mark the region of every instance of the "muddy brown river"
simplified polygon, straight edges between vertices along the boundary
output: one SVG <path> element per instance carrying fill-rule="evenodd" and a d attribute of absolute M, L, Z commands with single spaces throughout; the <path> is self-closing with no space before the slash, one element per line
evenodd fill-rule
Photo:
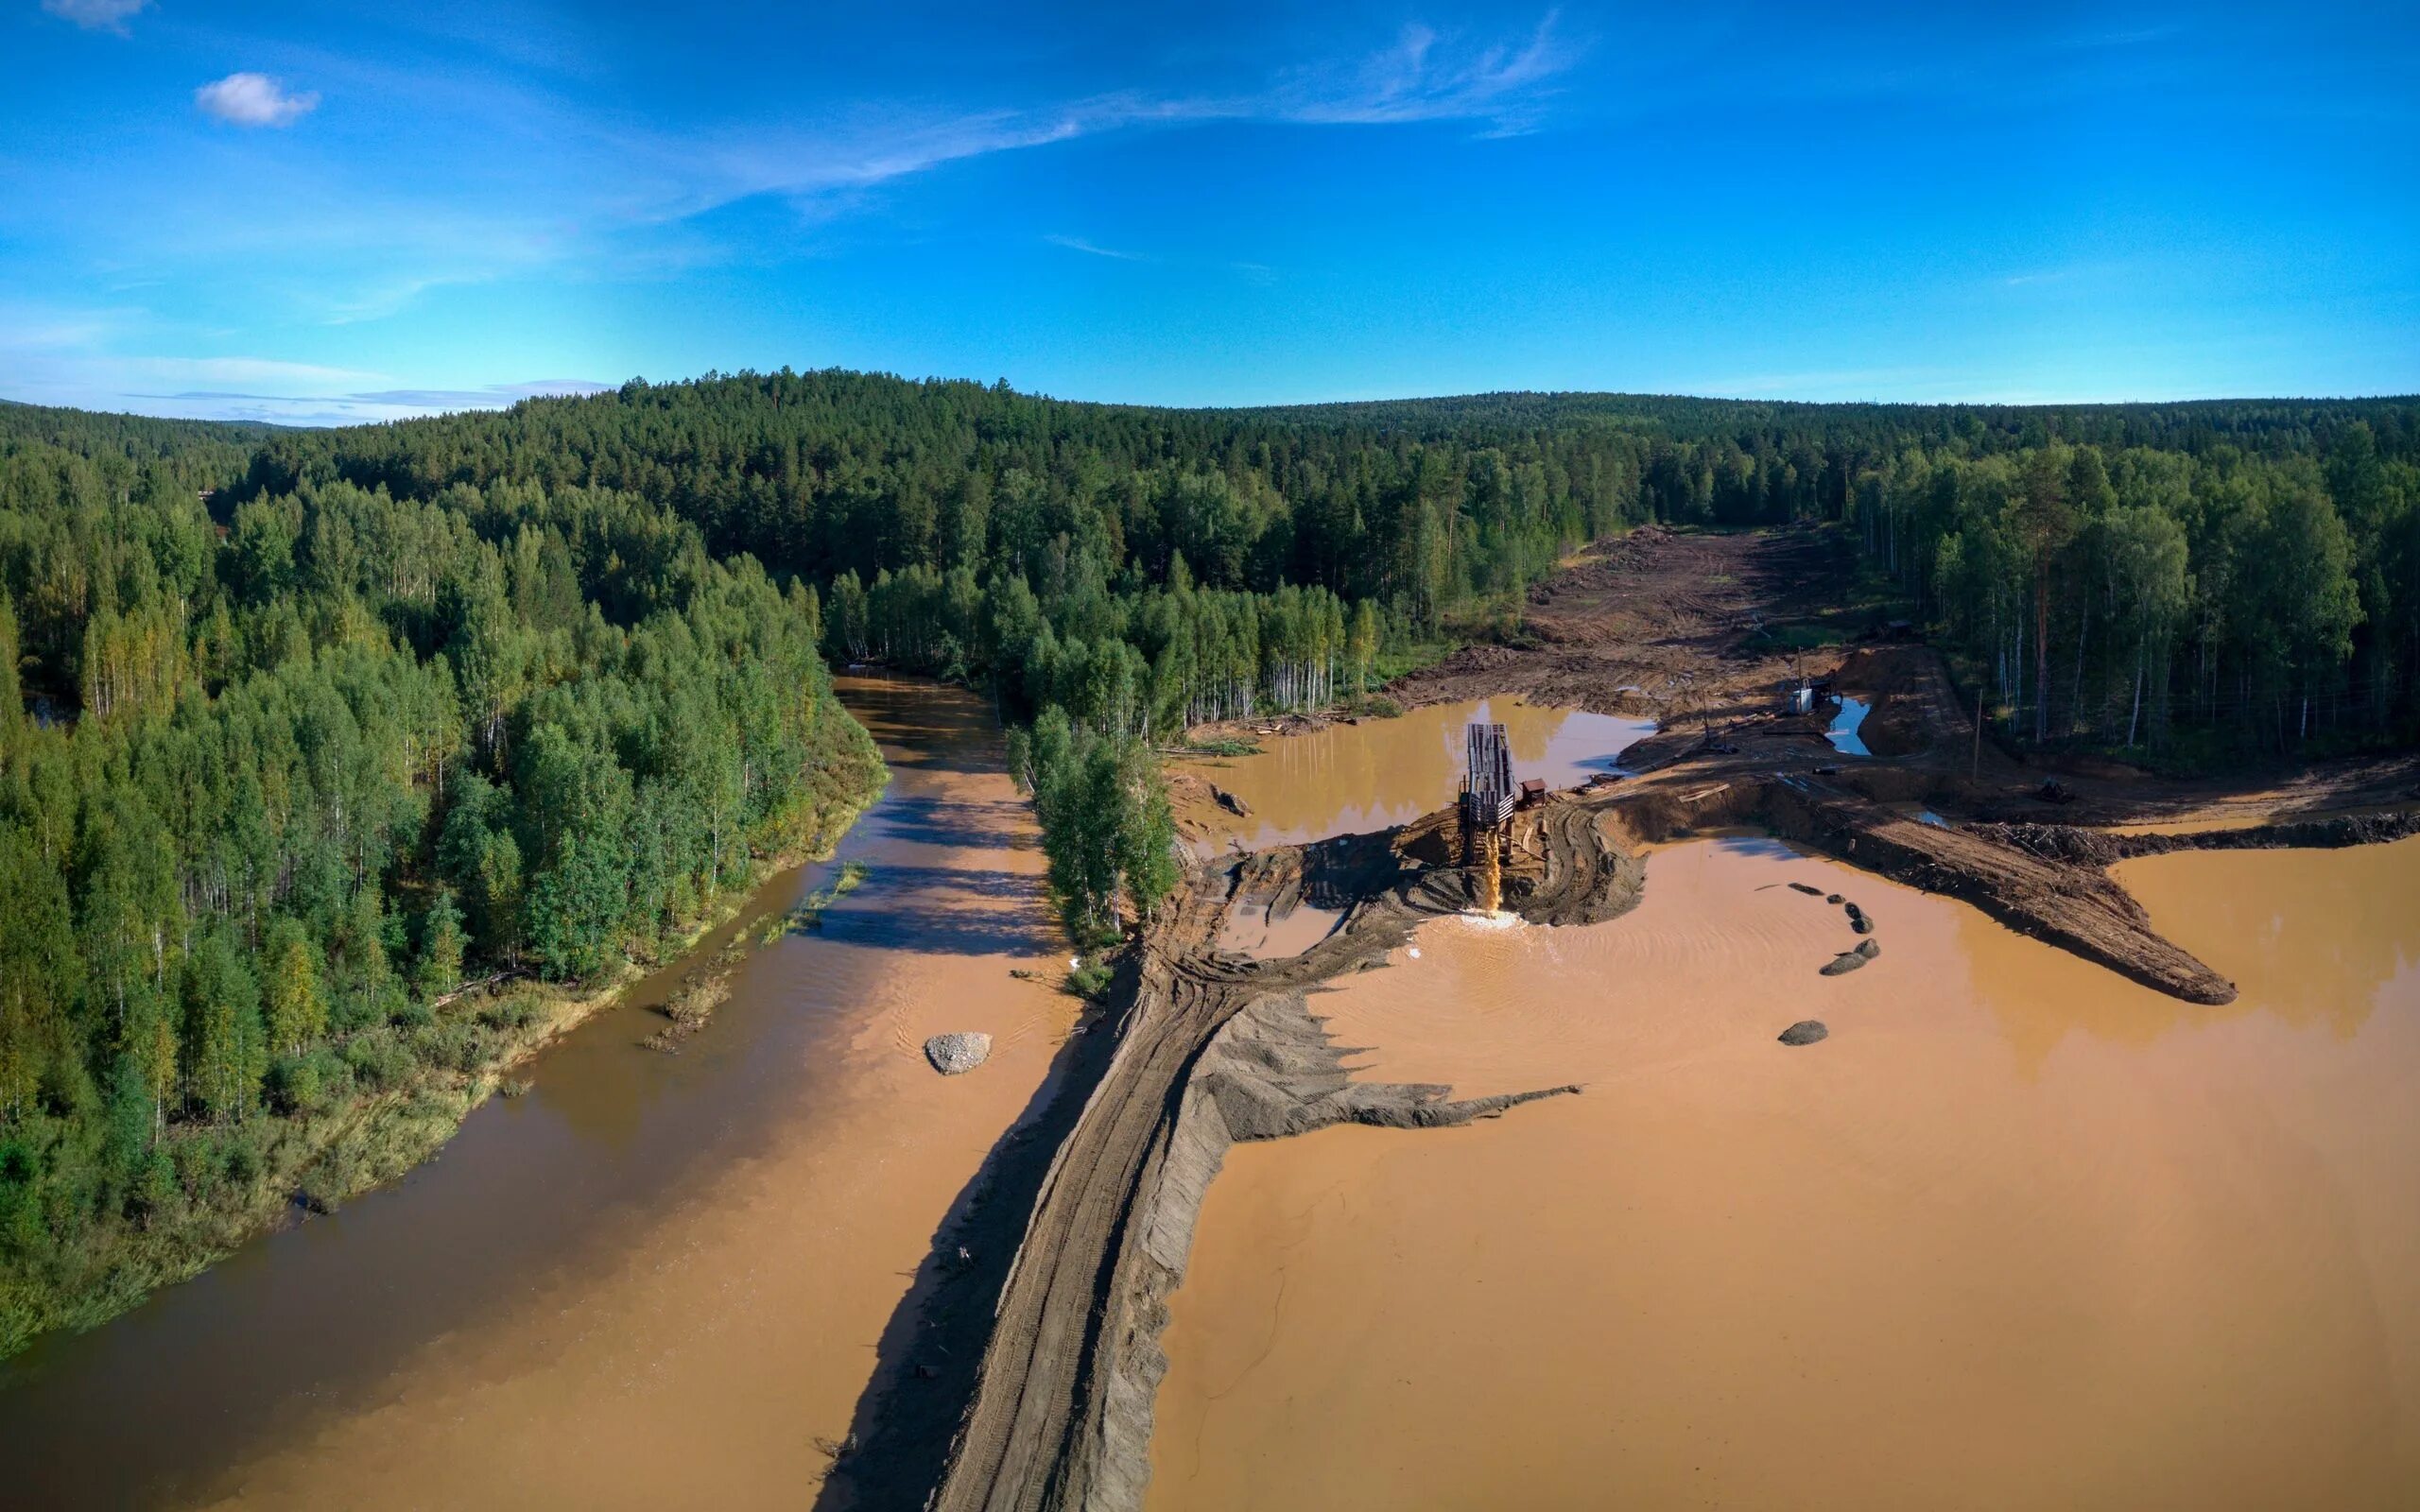
<path fill-rule="evenodd" d="M 1405 1132 L 1350 1127 L 1233 1150 L 1202 1210 L 1187 1279 L 1173 1299 L 1148 1505 L 1151 1510 L 1425 1507 L 2410 1507 L 2420 1477 L 2420 840 L 2355 850 L 2206 852 L 2133 861 L 2120 873 L 2163 931 L 2241 983 L 2239 1001 L 2215 1009 L 2171 1000 L 2003 929 L 1972 910 L 1745 836 L 1676 845 L 1651 857 L 1644 903 L 1623 919 L 1578 930 L 1432 922 L 1390 965 L 1315 1001 L 1374 1078 L 1449 1081 L 1465 1096 L 1580 1079 L 1587 1090 L 1461 1130 Z M 1781 885 L 1793 879 L 1847 894 L 1876 917 L 1884 954 L 1866 971 L 1826 980 L 1814 968 L 1853 940 L 1839 910 Z M 1789 1049 L 1773 1037 L 1808 1016 L 1829 1023 L 1828 1040 Z"/>
<path fill-rule="evenodd" d="M 1041 856 L 984 702 L 931 685 L 843 679 L 842 696 L 882 743 L 893 782 L 834 858 L 869 867 L 863 886 L 826 912 L 821 934 L 792 936 L 748 956 L 713 1024 L 673 1057 L 640 1050 L 669 972 L 534 1061 L 530 1093 L 482 1107 L 436 1162 L 333 1216 L 295 1225 L 89 1335 L 50 1339 L 0 1370 L 0 1501 L 9 1505 L 344 1507 L 803 1505 L 827 1464 L 817 1439 L 840 1439 L 878 1363 L 886 1327 L 928 1261 L 933 1236 L 991 1146 L 1034 1100 L 1077 1004 L 1011 968 L 1063 975 L 1064 947 L 1040 899 Z M 952 1028 L 990 1031 L 994 1053 L 978 1072 L 944 1080 L 922 1060 L 924 1038 Z M 831 868 L 777 878 L 749 917 L 786 908 Z"/>

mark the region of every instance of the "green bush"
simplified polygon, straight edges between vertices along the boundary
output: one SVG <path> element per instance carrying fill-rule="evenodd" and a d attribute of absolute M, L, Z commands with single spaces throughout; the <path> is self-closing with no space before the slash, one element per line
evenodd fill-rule
<path fill-rule="evenodd" d="M 320 1064 L 315 1057 L 280 1057 L 270 1067 L 268 1088 L 273 1107 L 281 1113 L 290 1114 L 312 1111 L 320 1106 L 324 1093 Z"/>
<path fill-rule="evenodd" d="M 486 1045 L 472 1022 L 458 1021 L 452 1023 L 424 1025 L 412 1031 L 410 1041 L 411 1054 L 423 1064 L 469 1073 L 477 1071 L 484 1061 Z"/>
<path fill-rule="evenodd" d="M 356 1037 L 344 1047 L 343 1057 L 359 1084 L 372 1090 L 387 1090 L 400 1084 L 408 1077 L 412 1069 L 412 1056 L 388 1030 L 368 1031 Z"/>
<path fill-rule="evenodd" d="M 493 1028 L 500 1030 L 516 1030 L 527 1027 L 539 1018 L 538 1005 L 526 993 L 512 993 L 491 1003 L 480 1010 L 477 1020 Z"/>

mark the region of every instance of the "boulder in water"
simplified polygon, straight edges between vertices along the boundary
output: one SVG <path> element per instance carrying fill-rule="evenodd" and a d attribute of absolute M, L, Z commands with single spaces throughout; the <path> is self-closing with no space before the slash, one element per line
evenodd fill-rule
<path fill-rule="evenodd" d="M 1828 1029 L 1822 1022 L 1809 1020 L 1793 1023 L 1778 1037 L 1779 1042 L 1791 1046 L 1800 1046 L 1813 1043 L 1827 1038 Z"/>
<path fill-rule="evenodd" d="M 925 1042 L 925 1053 L 937 1071 L 946 1075 L 959 1074 L 979 1067 L 988 1057 L 992 1043 L 990 1035 L 978 1032 L 952 1032 L 932 1037 Z"/>
<path fill-rule="evenodd" d="M 1861 950 L 1852 950 L 1839 954 L 1821 968 L 1821 974 L 1828 976 L 1838 976 L 1861 968 L 1872 957 Z"/>

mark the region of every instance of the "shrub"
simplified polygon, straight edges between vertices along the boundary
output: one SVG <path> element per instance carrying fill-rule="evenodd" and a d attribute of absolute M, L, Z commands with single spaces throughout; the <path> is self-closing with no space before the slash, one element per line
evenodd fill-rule
<path fill-rule="evenodd" d="M 316 1057 L 280 1057 L 271 1066 L 268 1081 L 273 1105 L 280 1113 L 292 1114 L 317 1110 L 324 1094 L 321 1064 Z"/>
<path fill-rule="evenodd" d="M 539 1017 L 538 1005 L 525 993 L 512 993 L 491 1003 L 481 1009 L 478 1018 L 480 1022 L 499 1030 L 516 1030 L 527 1027 Z"/>
<path fill-rule="evenodd" d="M 373 1090 L 386 1090 L 404 1082 L 412 1071 L 412 1057 L 389 1030 L 369 1031 L 354 1038 L 344 1049 L 344 1058 L 359 1083 Z"/>

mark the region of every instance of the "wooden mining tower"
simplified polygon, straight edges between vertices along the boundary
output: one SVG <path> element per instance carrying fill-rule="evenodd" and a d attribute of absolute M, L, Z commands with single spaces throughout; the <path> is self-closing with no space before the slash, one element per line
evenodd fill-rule
<path fill-rule="evenodd" d="M 1472 723 L 1466 727 L 1467 772 L 1461 789 L 1460 815 L 1463 864 L 1480 869 L 1483 906 L 1492 913 L 1500 903 L 1499 838 L 1515 808 L 1517 794 L 1505 728 L 1501 723 Z"/>

